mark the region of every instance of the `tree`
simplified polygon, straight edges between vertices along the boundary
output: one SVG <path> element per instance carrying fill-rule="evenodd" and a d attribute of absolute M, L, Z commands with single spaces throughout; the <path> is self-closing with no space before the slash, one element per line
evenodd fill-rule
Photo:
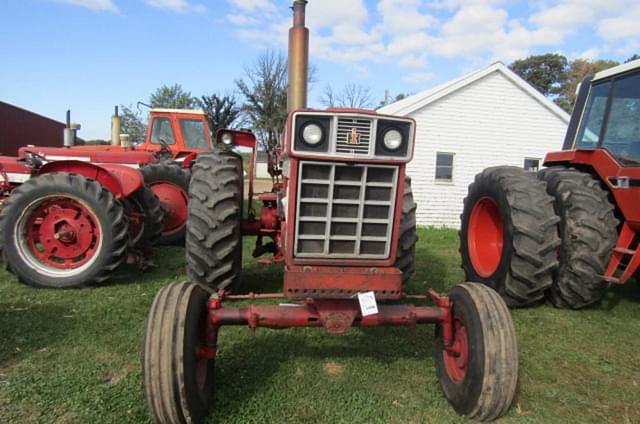
<path fill-rule="evenodd" d="M 576 92 L 578 84 L 587 76 L 618 65 L 618 61 L 608 60 L 598 60 L 594 61 L 583 59 L 576 59 L 570 63 L 566 79 L 561 85 L 559 95 L 555 102 L 568 112 L 571 112 L 576 98 Z"/>
<path fill-rule="evenodd" d="M 632 61 L 640 59 L 640 55 L 636 54 L 635 54 L 631 56 L 631 57 L 624 61 L 624 63 L 628 63 Z"/>
<path fill-rule="evenodd" d="M 131 143 L 140 143 L 144 142 L 146 128 L 146 124 L 139 110 L 135 112 L 129 107 L 120 104 L 121 132 L 125 134 L 129 134 Z"/>
<path fill-rule="evenodd" d="M 335 93 L 330 85 L 327 85 L 321 101 L 325 107 L 361 108 L 359 109 L 371 108 L 372 104 L 370 88 L 356 83 L 348 83 L 343 88 L 341 92 Z"/>
<path fill-rule="evenodd" d="M 189 109 L 193 108 L 196 105 L 197 99 L 191 95 L 191 93 L 184 90 L 180 84 L 175 84 L 171 86 L 164 85 L 157 89 L 150 97 L 150 105 L 154 108 L 166 108 Z"/>
<path fill-rule="evenodd" d="M 281 52 L 268 51 L 258 57 L 253 66 L 245 69 L 246 79 L 236 79 L 236 84 L 245 99 L 242 107 L 242 111 L 255 132 L 264 150 L 272 152 L 276 145 L 287 118 L 287 61 Z"/>
<path fill-rule="evenodd" d="M 208 96 L 206 95 L 201 96 L 197 101 L 198 105 L 203 109 L 207 116 L 208 122 L 213 137 L 219 128 L 233 128 L 235 122 L 238 118 L 240 111 L 235 97 L 231 95 L 220 95 L 215 93 Z"/>
<path fill-rule="evenodd" d="M 567 76 L 568 61 L 564 56 L 552 53 L 530 56 L 524 59 L 517 60 L 508 66 L 509 68 L 546 96 L 554 95 L 559 93 L 562 85 L 565 81 Z"/>

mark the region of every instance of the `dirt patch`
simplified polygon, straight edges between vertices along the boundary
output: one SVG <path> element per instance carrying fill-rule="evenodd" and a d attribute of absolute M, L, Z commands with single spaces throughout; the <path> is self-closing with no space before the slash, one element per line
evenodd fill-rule
<path fill-rule="evenodd" d="M 344 366 L 340 364 L 333 361 L 329 361 L 324 364 L 323 368 L 326 373 L 332 376 L 340 376 L 343 374 L 344 370 Z"/>

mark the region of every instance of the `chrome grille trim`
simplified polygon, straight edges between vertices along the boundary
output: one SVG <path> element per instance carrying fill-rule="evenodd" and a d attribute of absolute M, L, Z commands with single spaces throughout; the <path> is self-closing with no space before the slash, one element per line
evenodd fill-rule
<path fill-rule="evenodd" d="M 371 153 L 373 126 L 373 120 L 369 118 L 355 117 L 338 117 L 337 119 L 335 152 L 367 156 Z M 354 129 L 358 132 L 358 144 L 350 144 L 352 129 Z"/>
<path fill-rule="evenodd" d="M 330 162 L 301 161 L 299 165 L 298 192 L 294 249 L 296 257 L 304 258 L 385 259 L 389 257 L 397 191 L 398 166 L 364 164 L 352 165 Z M 314 187 L 327 186 L 326 197 L 301 197 L 300 193 L 312 183 Z M 309 170 L 321 170 L 326 179 L 312 178 L 305 178 L 305 166 Z M 387 217 L 365 217 L 365 210 L 373 215 L 375 207 L 387 209 Z M 370 188 L 380 189 L 376 195 L 384 200 L 366 200 Z M 334 217 L 334 211 L 340 207 L 349 208 L 350 213 Z M 314 190 L 306 190 L 317 194 L 324 193 L 324 189 Z M 308 207 L 316 207 L 310 215 Z M 308 212 L 303 216 L 303 205 Z M 369 233 L 365 236 L 365 227 L 369 229 Z M 369 181 L 382 178 L 386 181 Z M 354 179 L 359 172 L 359 181 Z M 335 198 L 349 196 L 353 198 Z"/>

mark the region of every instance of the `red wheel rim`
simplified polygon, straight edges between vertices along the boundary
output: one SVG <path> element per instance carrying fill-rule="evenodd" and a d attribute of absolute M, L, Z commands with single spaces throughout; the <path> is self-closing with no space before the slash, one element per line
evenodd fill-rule
<path fill-rule="evenodd" d="M 188 194 L 181 188 L 175 184 L 168 182 L 159 182 L 151 185 L 151 189 L 159 199 L 165 212 L 165 219 L 164 223 L 163 234 L 171 234 L 180 230 L 185 226 L 188 213 Z"/>
<path fill-rule="evenodd" d="M 468 363 L 468 339 L 465 326 L 459 318 L 454 318 L 453 327 L 454 332 L 452 345 L 444 350 L 443 351 L 445 369 L 450 379 L 456 384 L 461 383 L 464 379 L 466 374 Z"/>
<path fill-rule="evenodd" d="M 474 269 L 477 274 L 482 277 L 490 277 L 497 269 L 501 260 L 503 249 L 503 241 L 504 233 L 503 224 L 497 204 L 492 198 L 487 197 L 483 197 L 476 202 L 471 213 L 468 226 L 467 241 L 470 259 Z"/>
<path fill-rule="evenodd" d="M 37 200 L 24 209 L 16 224 L 15 234 L 19 253 L 24 260 L 40 272 L 52 276 L 65 276 L 78 273 L 91 264 L 100 250 L 102 233 L 99 221 L 94 212 L 80 200 L 72 197 L 64 196 L 52 196 Z"/>

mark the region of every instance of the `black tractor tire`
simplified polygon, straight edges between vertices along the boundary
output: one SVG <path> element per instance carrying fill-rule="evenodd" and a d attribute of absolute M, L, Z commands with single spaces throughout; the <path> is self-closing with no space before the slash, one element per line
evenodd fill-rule
<path fill-rule="evenodd" d="M 609 285 L 601 278 L 604 274 L 617 240 L 617 228 L 618 222 L 614 214 L 615 208 L 609 199 L 609 194 L 602 186 L 599 180 L 588 173 L 571 168 L 559 167 L 552 167 L 541 170 L 538 174 L 539 178 L 547 184 L 547 191 L 555 200 L 554 205 L 556 213 L 561 219 L 559 226 L 559 232 L 562 242 L 559 252 L 560 264 L 548 296 L 553 305 L 560 308 L 580 309 L 598 303 L 603 297 Z"/>
<path fill-rule="evenodd" d="M 417 205 L 414 200 L 411 187 L 411 178 L 407 176 L 404 182 L 404 190 L 401 220 L 400 223 L 400 230 L 395 267 L 399 268 L 402 272 L 403 285 L 406 284 L 415 272 L 415 252 L 416 244 L 418 240 L 416 226 L 416 213 Z"/>
<path fill-rule="evenodd" d="M 126 258 L 129 237 L 127 220 L 121 205 L 108 190 L 98 183 L 79 175 L 64 173 L 51 173 L 33 177 L 15 189 L 3 206 L 0 216 L 0 245 L 4 246 L 3 255 L 6 264 L 19 280 L 34 287 L 57 288 L 71 288 L 100 283 L 108 279 L 112 273 Z M 61 208 L 67 218 L 49 226 L 43 218 L 53 215 L 52 206 Z M 62 245 L 84 250 L 75 257 L 58 257 Z M 75 230 L 61 237 L 70 237 L 67 242 L 60 241 L 61 225 L 68 226 L 71 221 Z M 27 235 L 27 226 L 38 235 L 37 240 L 30 240 Z M 52 265 L 69 261 L 71 268 L 65 269 Z M 90 240 L 79 241 L 78 234 L 92 235 Z M 44 259 L 38 255 L 52 255 Z"/>
<path fill-rule="evenodd" d="M 164 213 L 160 201 L 153 191 L 145 185 L 123 201 L 127 215 L 134 213 L 142 215 L 139 225 L 135 225 L 135 230 L 132 229 L 132 218 L 129 219 L 130 239 L 130 246 L 139 251 L 144 253 L 148 253 L 154 245 L 158 243 L 162 235 L 164 223 Z"/>
<path fill-rule="evenodd" d="M 143 378 L 146 401 L 154 421 L 160 424 L 199 423 L 204 422 L 213 399 L 215 378 L 214 373 L 214 359 L 197 359 L 197 346 L 204 343 L 208 293 L 197 285 L 185 282 L 171 284 L 161 289 L 156 296 L 150 310 L 146 323 L 143 352 Z M 204 373 L 198 385 L 198 372 Z"/>
<path fill-rule="evenodd" d="M 553 210 L 553 199 L 546 191 L 546 185 L 537 179 L 535 173 L 511 166 L 490 167 L 476 175 L 474 182 L 470 185 L 461 216 L 460 245 L 462 265 L 467 281 L 483 283 L 498 291 L 510 307 L 523 307 L 544 301 L 545 292 L 553 284 L 553 274 L 558 266 L 557 249 L 560 244 L 557 226 L 559 219 Z M 493 210 L 500 229 L 491 237 L 486 237 L 488 226 L 480 219 L 472 222 L 472 215 L 477 206 L 479 211 Z M 495 252 L 489 261 L 490 266 L 481 265 L 480 254 L 485 259 L 490 252 Z M 494 238 L 498 239 L 497 243 L 489 244 Z"/>
<path fill-rule="evenodd" d="M 243 192 L 243 179 L 242 160 L 240 156 L 231 152 L 217 151 L 199 155 L 197 161 L 192 170 L 186 240 L 186 252 L 187 274 L 191 282 L 216 290 L 222 289 L 229 290 L 236 288 L 242 268 L 242 240 L 241 227 Z"/>
<path fill-rule="evenodd" d="M 463 283 L 453 288 L 448 295 L 451 301 L 454 324 L 453 348 L 463 347 L 462 340 L 466 341 L 466 354 L 457 355 L 453 352 L 447 352 L 443 339 L 441 325 L 436 326 L 435 360 L 436 372 L 442 389 L 448 401 L 459 414 L 478 421 L 491 421 L 505 414 L 508 410 L 515 396 L 518 377 L 518 359 L 516 335 L 511 315 L 505 303 L 495 291 L 486 286 L 473 283 Z"/>
<path fill-rule="evenodd" d="M 169 162 L 161 162 L 142 166 L 140 170 L 144 178 L 145 184 L 149 186 L 158 196 L 165 213 L 165 227 L 158 243 L 165 245 L 184 244 L 186 231 L 186 221 L 178 223 L 174 222 L 175 209 L 187 208 L 190 177 L 190 172 Z M 174 187 L 175 191 L 174 196 L 178 198 L 180 204 L 175 207 L 168 204 L 168 200 L 162 195 L 164 194 L 156 190 L 163 184 L 168 184 Z"/>

